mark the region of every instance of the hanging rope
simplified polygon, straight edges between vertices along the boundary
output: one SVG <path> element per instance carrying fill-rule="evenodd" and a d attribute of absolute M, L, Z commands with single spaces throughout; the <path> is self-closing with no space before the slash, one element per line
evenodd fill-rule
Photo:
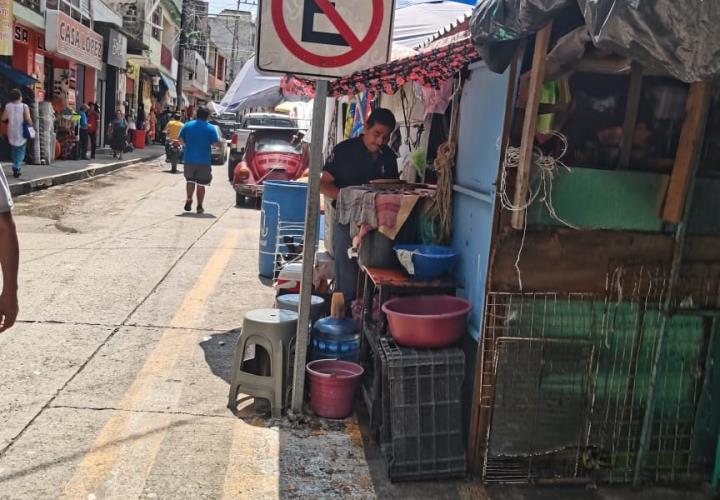
<path fill-rule="evenodd" d="M 456 139 L 458 135 L 459 119 L 459 100 L 463 84 L 462 78 L 457 78 L 451 98 L 453 107 L 451 113 L 450 127 L 448 140 L 439 146 L 437 152 L 434 164 L 437 175 L 437 190 L 434 214 L 438 222 L 438 230 L 437 243 L 444 244 L 449 242 L 452 232 L 452 205 L 454 177 L 453 172 L 457 150 Z"/>
<path fill-rule="evenodd" d="M 558 215 L 553 204 L 552 195 L 553 182 L 562 168 L 569 173 L 573 171 L 561 161 L 568 149 L 567 138 L 559 132 L 551 131 L 549 133 L 557 137 L 561 143 L 561 153 L 556 157 L 544 154 L 539 148 L 535 148 L 533 156 L 533 163 L 537 168 L 539 175 L 535 176 L 535 183 L 531 182 L 528 188 L 528 194 L 527 201 L 520 205 L 515 205 L 508 193 L 507 175 L 510 170 L 517 169 L 519 165 L 520 156 L 519 147 L 507 147 L 500 179 L 499 197 L 503 208 L 510 211 L 526 211 L 531 205 L 537 201 L 543 204 L 551 217 L 567 227 L 574 229 L 580 229 Z M 515 267 L 517 274 L 519 288 L 522 292 L 522 278 L 519 264 L 524 246 L 527 226 L 527 213 L 524 219 L 523 231 L 519 250 L 515 262 Z"/>
<path fill-rule="evenodd" d="M 437 190 L 434 214 L 438 221 L 438 226 L 437 243 L 445 243 L 449 241 L 452 229 L 452 200 L 453 178 L 453 169 L 455 162 L 456 147 L 454 142 L 448 141 L 439 146 L 434 163 L 437 174 Z"/>

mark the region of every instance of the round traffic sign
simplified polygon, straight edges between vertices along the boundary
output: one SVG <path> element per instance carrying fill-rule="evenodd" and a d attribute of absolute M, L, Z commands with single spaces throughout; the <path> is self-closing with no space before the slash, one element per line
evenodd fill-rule
<path fill-rule="evenodd" d="M 308 1 L 314 1 L 327 17 L 351 49 L 338 55 L 329 56 L 315 53 L 306 49 L 297 42 L 288 30 L 283 11 L 284 0 L 272 0 L 271 11 L 273 25 L 280 40 L 291 53 L 305 63 L 324 68 L 333 68 L 350 64 L 363 56 L 373 45 L 377 39 L 382 27 L 384 13 L 383 0 L 372 0 L 372 12 L 370 26 L 367 33 L 362 39 L 358 38 L 329 0 L 304 0 Z"/>

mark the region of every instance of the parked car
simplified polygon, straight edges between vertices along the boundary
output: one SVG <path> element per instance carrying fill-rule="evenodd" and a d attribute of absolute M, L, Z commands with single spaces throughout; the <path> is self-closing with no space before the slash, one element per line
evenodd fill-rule
<path fill-rule="evenodd" d="M 246 148 L 247 140 L 251 132 L 262 128 L 298 130 L 297 120 L 286 115 L 275 113 L 251 113 L 244 116 L 240 124 L 240 128 L 237 129 L 231 134 L 228 172 L 228 179 L 232 182 L 236 165 L 242 160 L 244 152 Z"/>
<path fill-rule="evenodd" d="M 209 122 L 216 125 L 220 128 L 221 135 L 224 139 L 229 140 L 236 129 L 240 127 L 240 124 L 235 113 L 222 113 L 212 117 Z"/>
<path fill-rule="evenodd" d="M 236 192 L 236 204 L 241 205 L 248 199 L 254 202 L 262 193 L 264 180 L 281 180 L 290 181 L 299 179 L 307 170 L 309 163 L 308 145 L 303 140 L 303 133 L 296 129 L 260 129 L 252 132 L 248 138 L 243 160 L 238 163 L 233 172 L 233 186 Z"/>
<path fill-rule="evenodd" d="M 221 140 L 220 143 L 213 144 L 211 150 L 211 161 L 212 165 L 224 165 L 228 158 L 228 153 L 226 145 L 224 140 Z M 220 128 L 218 125 L 214 125 L 218 132 L 219 137 L 222 139 Z"/>

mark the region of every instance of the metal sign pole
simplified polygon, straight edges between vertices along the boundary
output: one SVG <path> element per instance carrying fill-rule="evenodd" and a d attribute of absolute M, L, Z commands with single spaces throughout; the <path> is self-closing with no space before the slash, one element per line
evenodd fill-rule
<path fill-rule="evenodd" d="M 320 201 L 320 177 L 323 167 L 323 142 L 325 119 L 326 103 L 328 95 L 328 82 L 324 80 L 317 80 L 312 119 L 312 130 L 310 158 L 310 168 L 305 219 L 302 276 L 295 347 L 295 356 L 292 399 L 291 407 L 294 412 L 301 413 L 303 409 L 305 373 L 308 339 L 308 326 L 310 322 L 310 310 L 313 279 L 314 260 L 317 247 L 316 236 L 318 232 Z"/>

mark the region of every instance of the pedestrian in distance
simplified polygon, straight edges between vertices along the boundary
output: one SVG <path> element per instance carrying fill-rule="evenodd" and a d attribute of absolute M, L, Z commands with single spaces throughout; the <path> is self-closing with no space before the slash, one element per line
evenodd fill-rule
<path fill-rule="evenodd" d="M 111 145 L 113 152 L 113 157 L 118 157 L 122 161 L 122 156 L 125 149 L 128 131 L 128 124 L 125 120 L 122 109 L 117 109 L 115 117 L 109 125 L 111 137 Z"/>
<path fill-rule="evenodd" d="M 32 126 L 32 120 L 28 106 L 22 102 L 22 95 L 19 89 L 12 89 L 9 94 L 11 99 L 5 106 L 2 116 L 2 121 L 7 124 L 7 135 L 11 150 L 13 176 L 18 179 L 21 175 L 21 169 L 25 156 L 27 139 L 25 129 Z"/>
<path fill-rule="evenodd" d="M 88 125 L 88 134 L 90 142 L 90 158 L 95 160 L 97 144 L 97 136 L 100 118 L 100 113 L 99 106 L 91 101 L 88 105 L 87 117 Z"/>
<path fill-rule="evenodd" d="M 184 211 L 192 211 L 193 197 L 197 186 L 197 214 L 204 213 L 203 205 L 206 187 L 210 185 L 212 179 L 211 164 L 211 149 L 213 144 L 220 144 L 220 139 L 216 127 L 207 122 L 210 115 L 209 111 L 205 106 L 197 109 L 196 119 L 188 122 L 182 127 L 178 139 L 184 146 L 183 160 L 184 164 L 184 175 L 186 179 L 186 202 L 184 206 Z"/>
<path fill-rule="evenodd" d="M 135 140 L 136 126 L 136 122 L 132 110 L 130 110 L 126 118 L 127 128 L 128 139 L 131 144 L 134 144 Z"/>
<path fill-rule="evenodd" d="M 80 118 L 79 123 L 79 139 L 80 155 L 80 159 L 87 160 L 87 153 L 89 138 L 89 132 L 88 115 L 87 115 L 89 108 L 86 104 L 82 104 L 79 109 L 79 114 Z"/>
<path fill-rule="evenodd" d="M 14 325 L 18 312 L 18 305 L 17 292 L 18 286 L 17 279 L 18 275 L 19 249 L 16 227 L 11 212 L 13 204 L 8 183 L 2 168 L 0 166 L 0 267 L 2 271 L 2 290 L 0 294 L 0 333 Z"/>

